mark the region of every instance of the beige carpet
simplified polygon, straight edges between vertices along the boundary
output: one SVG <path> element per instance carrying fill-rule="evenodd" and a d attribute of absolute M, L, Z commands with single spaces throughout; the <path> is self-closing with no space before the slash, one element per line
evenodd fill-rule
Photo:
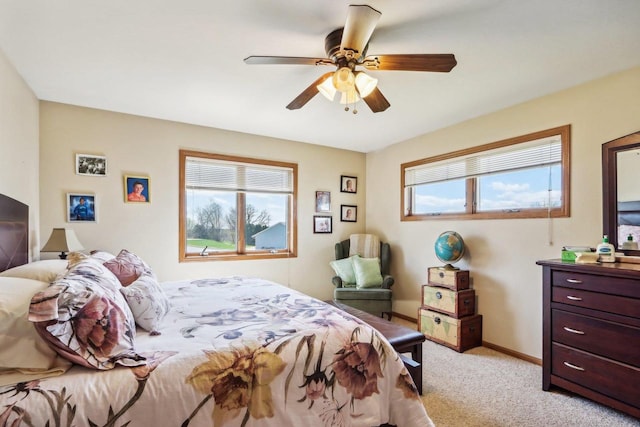
<path fill-rule="evenodd" d="M 541 367 L 484 347 L 475 348 L 461 354 L 427 340 L 423 348 L 423 402 L 429 415 L 437 427 L 500 427 L 504 426 L 531 427 L 551 426 L 578 427 L 640 426 L 640 421 L 609 408 L 556 388 L 549 392 L 544 392 L 541 387 L 542 379 Z M 412 323 L 393 319 L 399 323 L 412 327 Z"/>

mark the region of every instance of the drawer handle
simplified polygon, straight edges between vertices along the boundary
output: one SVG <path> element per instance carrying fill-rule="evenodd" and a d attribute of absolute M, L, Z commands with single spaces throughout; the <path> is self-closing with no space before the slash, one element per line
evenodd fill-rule
<path fill-rule="evenodd" d="M 441 319 L 439 317 L 435 317 L 434 320 L 434 321 L 436 324 L 440 324 L 441 323 Z"/>
<path fill-rule="evenodd" d="M 435 293 L 436 298 L 438 299 L 442 299 L 442 293 L 438 291 L 438 292 Z"/>
<path fill-rule="evenodd" d="M 582 280 L 576 279 L 566 279 L 567 282 L 574 284 L 581 284 L 582 282 Z"/>
<path fill-rule="evenodd" d="M 468 306 L 471 304 L 471 300 L 470 299 L 466 299 L 464 300 L 463 301 L 463 305 Z"/>
<path fill-rule="evenodd" d="M 573 301 L 582 301 L 582 299 L 583 298 L 574 296 L 570 295 L 567 295 L 566 298 Z"/>
<path fill-rule="evenodd" d="M 564 365 L 572 369 L 580 371 L 585 371 L 585 369 L 581 367 L 577 366 L 565 361 L 566 362 L 563 362 Z"/>
<path fill-rule="evenodd" d="M 563 329 L 568 332 L 576 334 L 583 335 L 585 334 L 585 332 L 578 330 L 570 328 L 565 326 Z"/>

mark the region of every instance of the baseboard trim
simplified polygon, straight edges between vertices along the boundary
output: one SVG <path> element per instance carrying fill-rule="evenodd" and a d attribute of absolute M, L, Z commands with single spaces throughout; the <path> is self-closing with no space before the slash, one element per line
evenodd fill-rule
<path fill-rule="evenodd" d="M 392 312 L 392 316 L 395 317 L 411 322 L 415 323 L 417 326 L 417 319 L 400 313 L 394 312 Z"/>
<path fill-rule="evenodd" d="M 490 343 L 486 341 L 482 341 L 483 346 L 516 358 L 535 364 L 541 366 L 542 364 L 542 360 L 507 348 Z"/>
<path fill-rule="evenodd" d="M 486 341 L 482 341 L 483 346 L 496 351 L 540 366 L 542 365 L 542 360 L 538 358 L 533 357 L 526 354 L 515 351 Z M 400 313 L 392 312 L 392 316 L 411 322 L 417 325 L 417 319 Z"/>

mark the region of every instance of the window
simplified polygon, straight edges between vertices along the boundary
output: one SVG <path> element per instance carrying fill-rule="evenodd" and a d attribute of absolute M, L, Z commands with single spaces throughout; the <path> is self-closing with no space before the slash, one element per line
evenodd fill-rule
<path fill-rule="evenodd" d="M 297 164 L 180 150 L 180 261 L 215 259 L 245 259 L 274 258 L 296 256 L 296 224 Z"/>
<path fill-rule="evenodd" d="M 464 150 L 403 164 L 401 168 L 402 202 L 402 221 L 443 218 L 457 219 L 568 217 L 570 189 L 570 125 L 564 126 Z"/>

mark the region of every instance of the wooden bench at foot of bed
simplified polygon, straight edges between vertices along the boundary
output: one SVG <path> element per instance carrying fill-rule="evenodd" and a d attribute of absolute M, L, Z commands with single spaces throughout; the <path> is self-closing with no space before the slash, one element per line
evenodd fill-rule
<path fill-rule="evenodd" d="M 422 395 L 422 345 L 426 338 L 421 332 L 398 324 L 393 323 L 385 319 L 335 301 L 325 301 L 328 303 L 358 318 L 371 326 L 380 332 L 400 355 L 405 365 L 415 384 L 419 394 Z M 411 358 L 400 353 L 411 352 Z"/>

